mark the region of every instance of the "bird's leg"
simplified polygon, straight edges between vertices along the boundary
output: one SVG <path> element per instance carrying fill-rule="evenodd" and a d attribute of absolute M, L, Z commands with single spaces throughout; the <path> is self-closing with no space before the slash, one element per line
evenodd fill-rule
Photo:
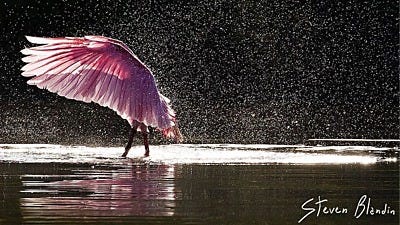
<path fill-rule="evenodd" d="M 130 131 L 129 139 L 127 144 L 125 148 L 125 152 L 122 155 L 122 157 L 126 157 L 132 145 L 134 135 L 136 134 L 137 127 L 133 126 Z"/>
<path fill-rule="evenodd" d="M 145 157 L 148 157 L 149 155 L 149 148 L 148 137 L 148 133 L 145 131 L 143 131 L 143 138 L 145 149 Z"/>

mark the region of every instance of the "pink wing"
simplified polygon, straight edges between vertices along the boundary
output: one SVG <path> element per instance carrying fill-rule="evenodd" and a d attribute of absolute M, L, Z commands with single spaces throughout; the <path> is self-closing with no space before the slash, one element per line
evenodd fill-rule
<path fill-rule="evenodd" d="M 107 106 L 115 111 L 132 125 L 136 120 L 147 125 L 163 130 L 164 135 L 174 138 L 175 114 L 168 104 L 169 100 L 158 92 L 152 73 L 133 53 L 125 44 L 117 40 L 100 36 L 86 36 L 82 38 L 73 37 L 59 38 L 26 37 L 32 43 L 45 45 L 23 49 L 21 52 L 27 56 L 22 59 L 27 63 L 23 68 L 22 76 L 33 77 L 28 83 L 69 98 L 86 102 L 95 102 L 103 106 Z"/>

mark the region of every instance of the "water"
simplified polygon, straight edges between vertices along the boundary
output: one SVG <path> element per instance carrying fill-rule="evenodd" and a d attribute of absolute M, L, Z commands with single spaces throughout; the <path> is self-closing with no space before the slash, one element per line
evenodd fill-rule
<path fill-rule="evenodd" d="M 0 186 L 0 224 L 35 224 L 39 223 L 64 224 L 261 224 L 296 224 L 308 211 L 300 209 L 303 203 L 314 198 L 307 206 L 317 209 L 316 198 L 329 199 L 322 206 L 348 208 L 348 214 L 321 215 L 317 217 L 315 212 L 300 224 L 398 224 L 399 202 L 399 148 L 383 148 L 363 146 L 341 146 L 321 147 L 297 145 L 183 145 L 151 146 L 151 157 L 143 158 L 144 150 L 142 146 L 134 147 L 127 159 L 120 158 L 123 148 L 95 148 L 79 146 L 39 145 L 0 145 L 0 169 L 1 173 Z M 353 216 L 357 205 L 363 194 L 371 199 L 370 207 L 382 209 L 386 204 L 396 215 L 366 215 L 365 211 L 358 219 Z"/>

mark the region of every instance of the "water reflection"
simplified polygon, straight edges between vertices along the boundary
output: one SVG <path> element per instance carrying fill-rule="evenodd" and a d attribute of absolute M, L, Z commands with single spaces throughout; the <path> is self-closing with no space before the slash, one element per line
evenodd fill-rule
<path fill-rule="evenodd" d="M 169 165 L 151 165 L 145 164 L 139 165 L 134 163 L 124 168 L 90 168 L 65 171 L 70 174 L 57 175 L 41 174 L 30 174 L 21 176 L 23 186 L 22 197 L 20 201 L 22 213 L 25 218 L 36 217 L 51 217 L 58 216 L 63 217 L 67 216 L 84 217 L 95 217 L 100 216 L 104 217 L 125 216 L 173 216 L 175 206 L 174 173 L 174 167 Z"/>
<path fill-rule="evenodd" d="M 326 165 L 285 165 L 281 164 L 267 165 L 170 165 L 128 162 L 124 165 L 110 165 L 63 163 L 0 163 L 0 224 L 167 224 L 259 224 L 284 225 L 295 224 L 306 213 L 299 208 L 308 199 L 320 196 L 329 200 L 329 206 L 349 207 L 349 215 L 312 217 L 302 224 L 399 224 L 398 216 L 399 208 L 399 162 L 394 163 Z M 396 216 L 364 216 L 358 220 L 353 217 L 354 207 L 361 195 L 367 195 L 372 198 L 372 204 L 381 207 L 386 203 L 396 211 Z"/>
<path fill-rule="evenodd" d="M 372 198 L 372 205 L 380 207 L 386 203 L 398 213 L 399 197 L 399 152 L 397 148 L 353 147 L 325 147 L 254 145 L 186 145 L 156 146 L 152 148 L 153 155 L 148 158 L 140 158 L 144 151 L 133 151 L 129 159 L 120 159 L 118 149 L 62 146 L 0 145 L 0 224 L 166 224 L 295 224 L 305 214 L 301 206 L 307 199 L 320 197 L 329 199 L 329 206 L 349 207 L 349 215 L 311 217 L 303 224 L 399 224 L 398 216 L 366 216 L 356 219 L 351 215 L 360 196 L 367 195 Z M 364 159 L 372 159 L 370 163 L 362 163 Z"/>

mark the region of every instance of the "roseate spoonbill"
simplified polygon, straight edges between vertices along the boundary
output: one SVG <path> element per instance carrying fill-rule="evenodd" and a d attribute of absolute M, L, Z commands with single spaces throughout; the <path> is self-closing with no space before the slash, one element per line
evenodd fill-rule
<path fill-rule="evenodd" d="M 134 136 L 138 131 L 142 133 L 145 147 L 145 156 L 149 156 L 148 127 L 153 127 L 162 132 L 163 136 L 167 138 L 172 138 L 179 142 L 182 138 L 175 116 L 175 113 L 169 105 L 170 100 L 159 93 L 152 73 L 148 67 L 142 63 L 127 45 L 118 40 L 101 36 L 47 38 L 26 36 L 27 40 L 32 43 L 42 45 L 24 49 L 20 52 L 26 56 L 22 60 L 28 64 L 22 67 L 22 75 L 26 77 L 34 77 L 28 80 L 28 84 L 47 89 L 64 97 L 85 102 L 96 102 L 102 106 L 106 106 L 117 112 L 122 118 L 127 120 L 131 126 L 129 138 L 122 157 L 126 157 L 131 147 Z"/>

